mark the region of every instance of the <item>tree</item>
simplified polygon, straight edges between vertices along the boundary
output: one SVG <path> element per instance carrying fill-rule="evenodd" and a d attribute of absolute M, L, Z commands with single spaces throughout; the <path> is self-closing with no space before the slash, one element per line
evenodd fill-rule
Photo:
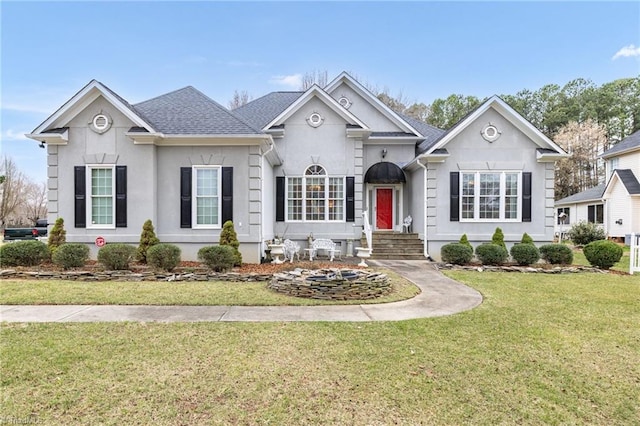
<path fill-rule="evenodd" d="M 555 197 L 559 199 L 580 192 L 598 185 L 604 181 L 604 164 L 598 157 L 604 150 L 607 142 L 605 126 L 599 125 L 595 120 L 589 119 L 581 123 L 573 121 L 562 127 L 555 136 L 555 141 L 572 156 L 561 160 L 556 163 Z"/>
<path fill-rule="evenodd" d="M 25 185 L 25 196 L 26 194 L 25 205 L 26 217 L 30 222 L 35 223 L 38 219 L 45 218 L 47 214 L 47 185 L 43 182 L 39 184 L 29 181 Z"/>
<path fill-rule="evenodd" d="M 228 104 L 228 109 L 233 110 L 249 103 L 253 98 L 246 90 L 238 91 L 237 88 L 234 92 L 233 98 Z"/>
<path fill-rule="evenodd" d="M 480 100 L 474 96 L 464 96 L 460 94 L 453 94 L 445 99 L 436 99 L 431 105 L 429 109 L 429 114 L 427 119 L 427 123 L 433 126 L 443 129 L 449 129 L 467 114 L 480 105 Z"/>
<path fill-rule="evenodd" d="M 311 87 L 315 84 L 322 88 L 328 85 L 328 73 L 326 70 L 322 71 L 317 71 L 315 70 L 310 72 L 306 72 L 303 76 L 300 90 L 305 91 Z"/>
<path fill-rule="evenodd" d="M 26 182 L 26 178 L 23 173 L 18 170 L 16 165 L 11 158 L 5 155 L 0 166 L 0 173 L 4 178 L 0 188 L 0 227 L 4 228 L 9 218 L 14 214 L 24 201 L 24 194 Z"/>
<path fill-rule="evenodd" d="M 159 243 L 160 242 L 155 233 L 153 225 L 151 220 L 146 220 L 143 225 L 143 227 L 140 238 L 139 244 L 136 255 L 137 260 L 142 263 L 147 263 L 147 251 L 150 247 Z"/>

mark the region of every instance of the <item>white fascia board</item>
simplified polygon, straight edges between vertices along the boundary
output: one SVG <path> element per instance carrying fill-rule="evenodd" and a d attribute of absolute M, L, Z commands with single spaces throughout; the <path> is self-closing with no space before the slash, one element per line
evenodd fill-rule
<path fill-rule="evenodd" d="M 76 116 L 100 96 L 102 96 L 114 106 L 137 126 L 146 128 L 149 132 L 154 132 L 153 127 L 111 93 L 106 87 L 96 80 L 93 80 L 83 88 L 64 104 L 33 131 L 32 134 L 40 133 L 51 126 L 59 120 L 63 120 L 63 123 L 59 123 L 54 127 L 63 127 Z"/>
<path fill-rule="evenodd" d="M 606 159 L 618 157 L 635 151 L 639 151 L 640 150 L 640 146 L 635 146 L 627 149 L 618 151 L 610 154 L 604 153 L 599 156 L 599 158 Z"/>
<path fill-rule="evenodd" d="M 550 153 L 543 153 L 537 152 L 536 155 L 537 162 L 555 162 L 561 160 L 561 159 L 570 157 L 570 154 Z"/>
<path fill-rule="evenodd" d="M 286 109 L 263 128 L 265 131 L 275 125 L 282 124 L 302 106 L 314 96 L 316 96 L 322 100 L 347 122 L 361 127 L 368 130 L 368 126 L 347 110 L 343 108 L 340 104 L 325 92 L 318 86 L 315 84 L 310 88 Z"/>
<path fill-rule="evenodd" d="M 346 134 L 348 138 L 360 138 L 367 139 L 369 136 L 371 132 L 369 129 L 363 129 L 347 128 L 346 130 Z"/>
<path fill-rule="evenodd" d="M 157 140 L 159 140 L 165 137 L 163 133 L 132 132 L 125 132 L 125 136 L 129 137 L 135 144 L 155 144 Z"/>
<path fill-rule="evenodd" d="M 227 135 L 175 135 L 171 134 L 155 140 L 154 144 L 158 146 L 240 146 L 259 145 L 265 141 L 271 139 L 270 135 L 262 134 L 249 134 Z"/>
<path fill-rule="evenodd" d="M 37 141 L 46 143 L 52 145 L 67 145 L 68 141 L 68 129 L 61 133 L 41 133 L 37 134 L 35 133 L 29 134 L 25 134 L 26 137 Z"/>
<path fill-rule="evenodd" d="M 400 117 L 396 112 L 391 109 L 381 101 L 368 90 L 346 72 L 342 72 L 339 76 L 326 86 L 324 90 L 328 93 L 330 93 L 338 87 L 340 83 L 344 82 L 361 96 L 366 99 L 369 99 L 371 105 L 372 105 L 395 124 L 409 132 L 414 133 L 420 137 L 425 137 L 420 132 Z"/>

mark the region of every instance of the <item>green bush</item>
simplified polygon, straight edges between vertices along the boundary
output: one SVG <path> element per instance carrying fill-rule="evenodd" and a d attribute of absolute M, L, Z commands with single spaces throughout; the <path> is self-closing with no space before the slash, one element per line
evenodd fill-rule
<path fill-rule="evenodd" d="M 226 221 L 223 225 L 222 231 L 221 231 L 219 244 L 222 246 L 229 246 L 233 248 L 234 258 L 234 266 L 242 266 L 242 258 L 241 254 L 238 249 L 240 244 L 237 238 L 237 234 L 232 221 Z"/>
<path fill-rule="evenodd" d="M 31 240 L 33 241 L 19 241 L 3 244 L 0 248 L 0 266 L 35 266 L 40 264 L 49 258 L 49 252 L 46 244 L 40 241 Z"/>
<path fill-rule="evenodd" d="M 573 261 L 573 253 L 571 249 L 567 246 L 563 244 L 548 244 L 542 246 L 539 248 L 540 254 L 542 259 L 551 264 L 571 264 Z"/>
<path fill-rule="evenodd" d="M 525 232 L 522 237 L 521 242 L 523 244 L 534 244 L 534 242 L 532 238 Z"/>
<path fill-rule="evenodd" d="M 56 248 L 52 255 L 52 260 L 54 264 L 59 266 L 66 270 L 72 267 L 83 267 L 89 258 L 90 251 L 88 245 L 77 243 L 66 243 Z"/>
<path fill-rule="evenodd" d="M 502 247 L 506 250 L 506 245 L 504 241 L 504 236 L 503 232 L 500 227 L 497 227 L 492 237 L 492 244 L 494 244 L 498 245 Z"/>
<path fill-rule="evenodd" d="M 152 267 L 161 269 L 167 271 L 171 271 L 180 264 L 181 258 L 181 252 L 180 248 L 172 244 L 161 243 L 149 247 L 146 254 L 147 263 Z"/>
<path fill-rule="evenodd" d="M 58 248 L 66 242 L 66 230 L 64 230 L 64 219 L 60 217 L 56 219 L 56 220 L 51 232 L 48 233 L 47 243 L 51 256 L 53 256 Z"/>
<path fill-rule="evenodd" d="M 604 230 L 601 226 L 585 221 L 580 221 L 572 226 L 568 232 L 568 236 L 575 245 L 584 246 L 594 241 L 603 240 L 607 237 Z"/>
<path fill-rule="evenodd" d="M 136 256 L 137 260 L 142 263 L 147 263 L 147 252 L 149 248 L 159 243 L 160 242 L 155 233 L 153 225 L 151 220 L 146 220 L 144 224 L 143 223 L 143 228 L 140 236 L 139 245 L 137 249 Z"/>
<path fill-rule="evenodd" d="M 607 270 L 620 260 L 624 250 L 618 245 L 613 242 L 605 240 L 600 240 L 598 241 L 594 241 L 586 245 L 583 249 L 584 255 L 591 265 L 598 268 Z"/>
<path fill-rule="evenodd" d="M 129 264 L 132 260 L 136 252 L 136 248 L 133 246 L 125 244 L 115 243 L 117 244 L 108 244 L 104 246 L 99 250 L 97 258 L 98 262 L 102 264 L 107 270 L 125 270 L 129 268 Z"/>
<path fill-rule="evenodd" d="M 201 248 L 198 252 L 198 259 L 209 268 L 217 272 L 225 272 L 233 267 L 236 259 L 233 247 L 222 245 L 218 246 L 209 246 Z"/>
<path fill-rule="evenodd" d="M 540 258 L 540 253 L 538 249 L 534 244 L 528 243 L 520 243 L 512 246 L 510 252 L 511 256 L 519 265 L 524 266 L 533 264 L 537 262 Z"/>
<path fill-rule="evenodd" d="M 473 251 L 470 246 L 463 243 L 450 243 L 445 245 L 441 249 L 441 257 L 443 262 L 448 263 L 460 265 L 469 264 L 473 256 Z"/>
<path fill-rule="evenodd" d="M 459 243 L 464 245 L 471 249 L 472 254 L 473 256 L 473 247 L 469 241 L 467 235 L 465 234 L 463 234 L 459 241 Z"/>
<path fill-rule="evenodd" d="M 482 264 L 487 265 L 500 265 L 504 263 L 508 257 L 508 253 L 506 249 L 500 245 L 492 243 L 484 243 L 476 248 L 476 255 Z"/>

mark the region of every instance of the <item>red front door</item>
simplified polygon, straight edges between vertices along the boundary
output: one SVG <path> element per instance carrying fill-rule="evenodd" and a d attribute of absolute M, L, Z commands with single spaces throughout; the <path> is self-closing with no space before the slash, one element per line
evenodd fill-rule
<path fill-rule="evenodd" d="M 376 229 L 392 229 L 393 227 L 392 206 L 393 208 L 393 189 L 389 188 L 376 188 Z"/>

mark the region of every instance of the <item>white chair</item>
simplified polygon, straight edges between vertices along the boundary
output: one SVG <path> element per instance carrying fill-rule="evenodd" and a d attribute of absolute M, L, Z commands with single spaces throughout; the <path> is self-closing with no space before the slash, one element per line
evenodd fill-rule
<path fill-rule="evenodd" d="M 313 261 L 313 258 L 317 256 L 318 250 L 326 250 L 330 257 L 330 261 L 333 261 L 337 250 L 336 247 L 336 243 L 329 239 L 322 239 L 321 238 L 313 240 L 312 245 L 309 251 L 310 260 Z"/>
<path fill-rule="evenodd" d="M 412 218 L 411 215 L 408 215 L 403 221 L 403 232 L 411 233 Z"/>
<path fill-rule="evenodd" d="M 294 256 L 297 256 L 299 262 L 300 258 L 299 254 L 300 248 L 299 244 L 289 239 L 285 239 L 283 245 L 284 243 L 284 257 L 286 261 L 288 258 L 291 264 L 294 260 Z"/>

